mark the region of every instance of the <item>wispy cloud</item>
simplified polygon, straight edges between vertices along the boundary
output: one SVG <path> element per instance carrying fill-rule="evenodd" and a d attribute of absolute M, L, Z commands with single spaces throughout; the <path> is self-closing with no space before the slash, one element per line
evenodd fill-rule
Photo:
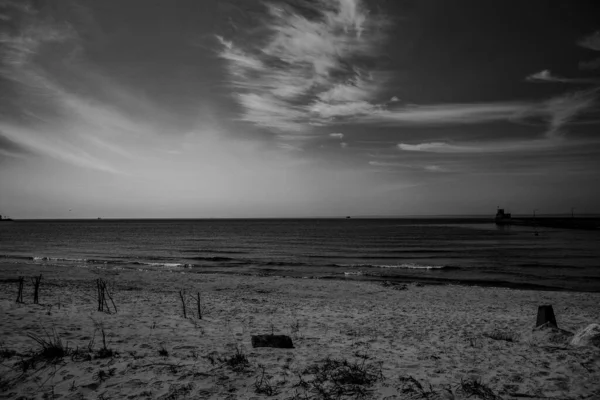
<path fill-rule="evenodd" d="M 416 170 L 421 170 L 429 172 L 439 173 L 444 172 L 451 172 L 447 169 L 438 165 L 430 164 L 420 165 L 422 164 L 412 164 L 403 162 L 385 161 L 369 161 L 368 164 L 375 167 L 396 168 Z"/>
<path fill-rule="evenodd" d="M 119 174 L 120 172 L 102 160 L 90 154 L 78 146 L 63 140 L 49 132 L 44 136 L 39 135 L 38 131 L 10 125 L 4 123 L 0 123 L 0 135 L 35 153 L 42 155 L 49 156 L 57 160 L 69 163 L 76 166 L 112 173 Z"/>
<path fill-rule="evenodd" d="M 333 138 L 342 139 L 344 138 L 344 134 L 342 133 L 330 133 L 329 136 Z"/>
<path fill-rule="evenodd" d="M 124 109 L 138 109 L 149 115 L 156 115 L 155 109 L 129 93 L 117 84 L 98 74 L 81 60 L 82 42 L 76 31 L 66 22 L 56 22 L 49 13 L 35 8 L 30 1 L 16 2 L 4 1 L 2 5 L 10 22 L 10 28 L 0 27 L 0 78 L 4 78 L 11 86 L 12 98 L 0 106 L 11 107 L 11 112 L 0 113 L 1 135 L 36 154 L 43 155 L 78 166 L 117 174 L 120 170 L 111 163 L 116 159 L 130 161 L 137 158 L 125 147 L 137 144 L 135 138 L 151 136 L 156 130 L 149 118 L 133 118 Z M 61 71 L 69 71 L 69 82 L 54 73 L 58 65 Z M 104 95 L 106 102 L 85 94 L 89 92 Z M 115 105 L 124 103 L 128 106 L 119 108 Z"/>
<path fill-rule="evenodd" d="M 590 49 L 591 50 L 600 51 L 600 31 L 597 31 L 581 39 L 578 43 L 579 46 Z"/>
<path fill-rule="evenodd" d="M 550 70 L 542 70 L 542 71 L 532 74 L 525 78 L 529 82 L 546 83 L 550 82 L 559 83 L 587 84 L 600 84 L 600 79 L 596 78 L 568 78 L 559 76 L 552 74 Z"/>
<path fill-rule="evenodd" d="M 482 148 L 481 146 L 475 146 L 455 145 L 443 142 L 425 142 L 427 143 L 409 144 L 404 143 L 400 143 L 396 146 L 401 150 L 408 151 L 421 152 L 457 153 L 481 152 Z"/>
<path fill-rule="evenodd" d="M 437 141 L 412 144 L 400 142 L 397 146 L 400 150 L 412 152 L 447 153 L 481 153 L 535 151 L 544 150 L 564 145 L 566 131 L 565 127 L 574 122 L 583 115 L 596 111 L 597 101 L 596 96 L 599 89 L 594 89 L 579 91 L 555 97 L 539 104 L 518 108 L 519 112 L 514 111 L 513 116 L 514 121 L 538 120 L 548 125 L 546 129 L 540 133 L 540 138 L 533 139 L 505 141 L 490 140 L 480 143 L 452 143 Z M 431 121 L 448 121 L 451 114 L 444 113 L 423 114 Z M 468 111 L 465 115 L 457 113 L 461 118 L 469 116 L 468 122 L 472 116 Z"/>
<path fill-rule="evenodd" d="M 429 142 L 414 144 L 399 143 L 397 146 L 400 150 L 412 152 L 427 152 L 432 153 L 455 154 L 476 153 L 474 154 L 487 153 L 521 152 L 545 149 L 558 147 L 559 142 L 555 141 L 551 141 L 544 139 L 534 139 L 536 140 L 501 142 L 469 143 L 457 144 L 442 142 Z"/>
<path fill-rule="evenodd" d="M 597 105 L 597 101 L 596 97 L 600 88 L 596 88 L 590 90 L 580 91 L 553 98 L 544 103 L 541 112 L 546 114 L 549 122 L 549 128 L 545 135 L 550 138 L 561 136 L 564 134 L 563 127 L 574 120 L 582 114 L 594 110 Z"/>
<path fill-rule="evenodd" d="M 571 78 L 564 77 L 553 74 L 550 70 L 546 69 L 525 77 L 528 82 L 549 83 L 583 84 L 592 85 L 591 89 L 577 91 L 554 97 L 540 104 L 540 106 L 526 112 L 525 117 L 532 116 L 537 117 L 541 117 L 548 122 L 548 128 L 546 132 L 546 137 L 550 139 L 564 136 L 564 132 L 563 127 L 576 120 L 583 115 L 593 112 L 597 105 L 597 94 L 600 90 L 600 78 L 597 77 Z M 600 30 L 583 38 L 576 43 L 580 46 L 595 51 L 600 51 Z M 600 60 L 595 60 L 588 63 L 579 64 L 582 69 L 592 69 Z"/>
<path fill-rule="evenodd" d="M 597 31 L 581 39 L 578 43 L 579 46 L 595 51 L 600 51 L 600 31 Z M 581 61 L 579 64 L 579 68 L 583 70 L 591 70 L 600 69 L 600 57 L 595 59 L 586 61 Z"/>
<path fill-rule="evenodd" d="M 363 118 L 360 122 L 369 122 L 390 125 L 413 124 L 428 124 L 432 125 L 441 124 L 474 124 L 505 120 L 510 120 L 518 117 L 522 113 L 534 107 L 536 103 L 526 102 L 498 102 L 492 103 L 441 104 L 433 105 L 413 105 L 392 109 L 380 109 Z"/>
<path fill-rule="evenodd" d="M 277 132 L 299 132 L 308 130 L 312 124 L 323 124 L 336 118 L 371 112 L 374 106 L 370 103 L 376 95 L 385 79 L 385 75 L 368 67 L 368 61 L 376 58 L 378 49 L 384 37 L 385 17 L 369 12 L 362 0 L 340 0 L 307 2 L 291 1 L 266 5 L 267 15 L 263 38 L 257 38 L 254 45 L 241 46 L 222 37 L 217 37 L 222 47 L 219 54 L 227 63 L 230 71 L 232 87 L 236 90 L 239 102 L 243 108 L 242 120 L 272 129 Z"/>
<path fill-rule="evenodd" d="M 525 78 L 526 81 L 533 82 L 565 82 L 565 78 L 559 77 L 554 75 L 550 72 L 551 71 L 546 69 L 530 75 Z"/>

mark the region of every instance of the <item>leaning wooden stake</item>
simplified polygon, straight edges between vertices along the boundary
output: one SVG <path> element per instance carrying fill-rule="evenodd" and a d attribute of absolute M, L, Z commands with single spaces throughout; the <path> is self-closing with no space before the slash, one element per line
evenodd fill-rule
<path fill-rule="evenodd" d="M 197 303 L 198 319 L 202 319 L 201 302 L 200 292 L 197 292 Z"/>
<path fill-rule="evenodd" d="M 117 309 L 114 301 L 105 283 L 105 290 L 106 294 L 110 300 L 114 310 L 115 314 L 117 313 Z"/>
<path fill-rule="evenodd" d="M 23 276 L 19 276 L 21 277 L 18 277 L 18 283 L 19 283 L 17 299 L 16 298 L 16 303 L 23 303 L 23 288 L 25 279 Z"/>
<path fill-rule="evenodd" d="M 34 286 L 34 301 L 33 299 L 34 304 L 39 304 L 39 289 L 42 277 L 41 273 L 40 275 L 35 277 L 31 278 L 31 280 Z"/>
<path fill-rule="evenodd" d="M 186 307 L 184 295 L 185 290 L 180 290 L 179 293 L 181 299 L 183 312 L 184 318 L 187 318 Z"/>

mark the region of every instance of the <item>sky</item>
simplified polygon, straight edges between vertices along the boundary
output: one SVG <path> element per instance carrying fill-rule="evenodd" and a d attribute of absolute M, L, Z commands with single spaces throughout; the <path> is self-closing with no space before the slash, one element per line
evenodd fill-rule
<path fill-rule="evenodd" d="M 110 0 L 0 0 L 0 214 L 19 218 L 199 218 L 316 217 L 355 215 L 493 215 L 498 205 L 515 213 L 600 213 L 600 11 L 593 1 L 369 0 Z"/>

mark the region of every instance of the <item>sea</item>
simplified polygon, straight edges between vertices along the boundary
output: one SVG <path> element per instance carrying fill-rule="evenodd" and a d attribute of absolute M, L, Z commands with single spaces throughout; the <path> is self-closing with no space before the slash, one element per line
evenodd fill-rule
<path fill-rule="evenodd" d="M 488 218 L 339 218 L 335 219 L 256 219 L 120 220 L 24 220 L 0 223 L 0 264 L 32 264 L 81 268 L 148 270 L 187 274 L 245 274 L 267 276 L 285 276 L 310 279 L 366 280 L 436 284 L 471 285 L 531 289 L 600 292 L 600 232 L 515 226 L 497 226 Z"/>

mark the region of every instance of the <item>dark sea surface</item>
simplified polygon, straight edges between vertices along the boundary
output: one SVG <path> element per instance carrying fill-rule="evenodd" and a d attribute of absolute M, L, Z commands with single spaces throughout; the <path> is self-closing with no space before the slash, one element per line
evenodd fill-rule
<path fill-rule="evenodd" d="M 175 220 L 16 221 L 0 223 L 0 268 L 7 263 L 39 264 L 48 266 L 65 265 L 80 268 L 163 270 L 167 273 L 207 273 L 216 272 L 349 279 L 366 279 L 412 281 L 580 291 L 600 291 L 600 232 L 511 226 L 502 228 L 484 219 L 425 219 L 355 219 Z"/>

